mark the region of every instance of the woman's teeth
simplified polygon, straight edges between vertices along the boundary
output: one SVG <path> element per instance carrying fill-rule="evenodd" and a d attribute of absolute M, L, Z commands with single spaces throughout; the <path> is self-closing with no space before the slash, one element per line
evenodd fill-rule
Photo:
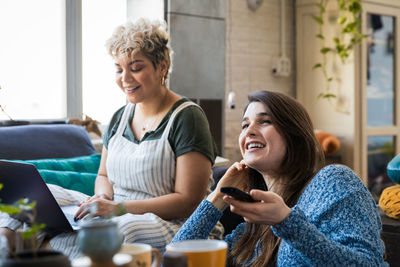
<path fill-rule="evenodd" d="M 133 91 L 139 88 L 140 87 L 138 84 L 138 86 L 126 88 L 127 91 Z"/>
<path fill-rule="evenodd" d="M 252 143 L 248 145 L 248 149 L 257 148 L 262 148 L 265 146 L 259 143 Z"/>

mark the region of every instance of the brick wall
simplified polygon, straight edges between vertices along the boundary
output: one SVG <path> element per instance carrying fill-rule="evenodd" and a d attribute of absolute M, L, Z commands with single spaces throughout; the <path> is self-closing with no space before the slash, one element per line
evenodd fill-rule
<path fill-rule="evenodd" d="M 259 90 L 269 90 L 282 92 L 290 95 L 295 96 L 295 75 L 294 68 L 295 64 L 294 45 L 295 41 L 294 30 L 294 0 L 264 0 L 259 8 L 255 12 L 248 9 L 246 0 L 227 0 L 226 5 L 226 89 L 226 100 L 231 88 L 235 92 L 236 96 L 235 100 L 236 108 L 231 110 L 227 104 L 225 106 L 225 127 L 224 156 L 232 161 L 237 161 L 241 159 L 240 151 L 238 145 L 238 137 L 241 130 L 241 119 L 243 114 L 243 110 L 247 102 L 247 95 L 251 92 Z M 286 26 L 285 35 L 285 50 L 286 56 L 290 58 L 292 65 L 292 71 L 290 77 L 279 77 L 272 75 L 272 71 L 275 61 L 280 57 L 280 1 L 285 1 Z"/>

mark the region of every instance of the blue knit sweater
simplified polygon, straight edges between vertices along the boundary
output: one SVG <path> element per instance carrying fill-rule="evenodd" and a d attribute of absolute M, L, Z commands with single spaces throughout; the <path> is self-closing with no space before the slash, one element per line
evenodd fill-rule
<path fill-rule="evenodd" d="M 277 266 L 389 266 L 383 259 L 385 247 L 380 237 L 381 229 L 381 223 L 376 204 L 367 189 L 353 171 L 343 165 L 331 165 L 322 169 L 309 183 L 289 215 L 284 221 L 271 227 L 274 234 L 282 239 L 277 256 Z M 191 239 L 206 239 L 210 231 L 222 216 L 222 212 L 209 202 L 204 200 L 175 236 L 172 242 L 176 242 Z M 242 223 L 230 234 L 225 237 L 229 252 L 246 230 L 246 223 Z"/>

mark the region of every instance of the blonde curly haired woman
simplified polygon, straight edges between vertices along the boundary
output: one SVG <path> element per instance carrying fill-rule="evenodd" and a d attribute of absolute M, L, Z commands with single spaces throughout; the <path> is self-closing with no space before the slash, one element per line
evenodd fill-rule
<path fill-rule="evenodd" d="M 171 65 L 171 49 L 168 45 L 169 39 L 164 22 L 141 19 L 135 22 L 128 22 L 118 27 L 106 43 L 107 50 L 114 60 L 116 75 L 116 83 L 126 96 L 127 104 L 115 112 L 103 136 L 104 144 L 100 166 L 95 184 L 95 195 L 89 196 L 49 185 L 56 198 L 64 203 L 78 201 L 80 207 L 75 216 L 78 221 L 88 214 L 87 207 L 95 203 L 98 207 L 95 216 L 120 215 L 114 218 L 125 236 L 125 242 L 139 242 L 146 243 L 163 251 L 185 220 L 190 215 L 205 196 L 212 183 L 211 168 L 217 155 L 216 147 L 210 132 L 206 117 L 201 108 L 188 99 L 177 94 L 165 87 Z M 50 240 L 52 248 L 62 251 L 73 259 L 79 255 L 76 244 L 76 234 L 60 234 Z M 222 232 L 216 228 L 215 235 L 222 238 Z"/>

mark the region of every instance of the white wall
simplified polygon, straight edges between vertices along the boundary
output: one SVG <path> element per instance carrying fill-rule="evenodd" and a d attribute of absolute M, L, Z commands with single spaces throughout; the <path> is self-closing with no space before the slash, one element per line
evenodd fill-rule
<path fill-rule="evenodd" d="M 295 38 L 294 33 L 294 1 L 290 0 L 264 0 L 259 8 L 255 11 L 248 10 L 247 1 L 243 0 L 227 0 L 226 31 L 227 38 L 226 43 L 226 100 L 231 86 L 236 95 L 236 109 L 231 109 L 225 104 L 225 151 L 224 156 L 228 158 L 232 161 L 237 161 L 241 159 L 240 151 L 238 145 L 238 138 L 241 128 L 241 121 L 244 108 L 247 102 L 247 95 L 251 92 L 259 90 L 271 90 L 286 93 L 295 97 L 295 73 L 294 68 L 295 64 L 294 47 Z M 280 1 L 285 1 L 286 26 L 285 35 L 286 42 L 284 46 L 287 55 L 290 59 L 292 64 L 292 74 L 288 77 L 277 77 L 272 75 L 272 69 L 276 60 L 280 55 Z"/>

